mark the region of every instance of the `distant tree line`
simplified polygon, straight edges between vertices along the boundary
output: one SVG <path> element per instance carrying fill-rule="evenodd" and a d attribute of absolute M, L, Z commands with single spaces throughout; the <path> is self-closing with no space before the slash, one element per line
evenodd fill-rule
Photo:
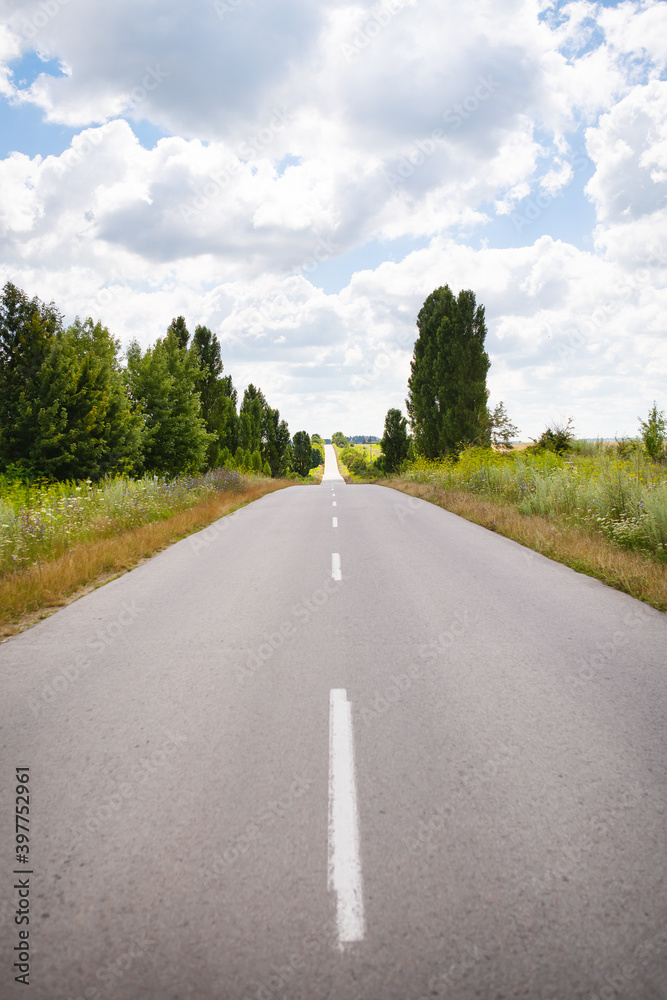
<path fill-rule="evenodd" d="M 173 320 L 165 335 L 144 351 L 135 339 L 127 350 L 126 365 L 122 364 L 120 344 L 99 321 L 77 319 L 67 328 L 54 303 L 47 305 L 7 282 L 0 298 L 0 471 L 31 477 L 97 480 L 107 475 L 155 473 L 171 476 L 224 465 L 277 477 L 292 470 L 292 450 L 288 426 L 255 385 L 247 386 L 240 407 L 231 376 L 223 374 L 220 344 L 212 330 L 198 324 L 191 337 L 182 315 Z"/>

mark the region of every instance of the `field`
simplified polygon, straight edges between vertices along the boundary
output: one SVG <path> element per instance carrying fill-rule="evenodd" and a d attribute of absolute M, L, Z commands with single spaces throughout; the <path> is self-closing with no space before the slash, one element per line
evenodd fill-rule
<path fill-rule="evenodd" d="M 416 462 L 398 477 L 382 480 L 383 484 L 419 495 L 508 536 L 653 604 L 662 610 L 667 610 L 667 471 L 664 464 L 650 462 L 639 449 L 610 448 L 600 445 L 580 443 L 575 451 L 563 457 L 547 451 L 536 455 L 521 450 L 506 455 L 486 449 L 467 449 L 458 461 Z"/>
<path fill-rule="evenodd" d="M 173 542 L 260 496 L 293 483 L 219 469 L 204 474 L 168 480 L 153 476 L 137 480 L 119 478 L 100 483 L 61 483 L 30 486 L 0 478 L 0 635 L 8 635 L 64 603 L 82 591 L 124 571 Z"/>

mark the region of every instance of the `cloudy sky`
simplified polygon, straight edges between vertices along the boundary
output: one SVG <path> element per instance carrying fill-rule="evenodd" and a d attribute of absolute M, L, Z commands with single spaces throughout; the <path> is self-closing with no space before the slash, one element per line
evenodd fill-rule
<path fill-rule="evenodd" d="M 572 414 L 579 437 L 634 435 L 653 400 L 667 409 L 667 3 L 654 0 L 561 3 L 544 0 L 384 0 L 380 3 L 331 0 L 0 0 L 0 278 L 59 306 L 69 321 L 77 314 L 101 319 L 125 345 L 135 336 L 146 347 L 164 332 L 173 316 L 210 326 L 221 339 L 225 368 L 239 389 L 254 381 L 294 430 L 381 434 L 386 410 L 404 404 L 419 307 L 435 287 L 471 288 L 486 309 L 492 404 L 502 399 L 524 440 Z"/>

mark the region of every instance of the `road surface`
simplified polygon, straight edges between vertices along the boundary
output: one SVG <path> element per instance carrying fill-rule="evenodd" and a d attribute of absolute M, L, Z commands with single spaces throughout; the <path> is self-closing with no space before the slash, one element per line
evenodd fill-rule
<path fill-rule="evenodd" d="M 0 646 L 2 686 L 2 853 L 0 998 L 145 1000 L 418 1000 L 424 998 L 659 1000 L 667 997 L 667 779 L 667 619 L 655 610 L 434 506 L 379 486 L 347 486 L 328 468 L 320 487 L 298 486 L 273 493 L 192 536 Z M 30 866 L 14 858 L 15 767 L 29 767 Z M 13 979 L 28 940 L 30 993 Z M 13 921 L 28 899 L 29 929 Z"/>

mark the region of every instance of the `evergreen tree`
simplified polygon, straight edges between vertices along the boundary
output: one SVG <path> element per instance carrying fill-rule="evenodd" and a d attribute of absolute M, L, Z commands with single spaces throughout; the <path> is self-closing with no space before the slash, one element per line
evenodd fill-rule
<path fill-rule="evenodd" d="M 131 409 L 118 358 L 120 346 L 105 327 L 89 318 L 82 323 L 78 318 L 69 329 L 57 334 L 53 347 L 45 359 L 36 382 L 35 403 L 22 411 L 33 420 L 33 437 L 27 461 L 32 472 L 56 479 L 99 479 L 104 476 L 131 472 L 139 460 L 142 417 Z"/>
<path fill-rule="evenodd" d="M 285 420 L 281 420 L 279 411 L 265 404 L 262 415 L 262 455 L 264 462 L 268 463 L 273 477 L 277 477 L 283 474 L 288 464 L 288 451 L 290 439 L 289 429 Z"/>
<path fill-rule="evenodd" d="M 304 477 L 308 475 L 311 467 L 311 454 L 312 452 L 310 438 L 306 431 L 300 431 L 295 433 L 292 444 L 292 469 L 299 475 Z"/>
<path fill-rule="evenodd" d="M 407 432 L 407 420 L 398 409 L 393 408 L 388 410 L 385 420 L 384 433 L 380 443 L 383 454 L 383 463 L 384 471 L 391 473 L 399 470 L 402 463 L 407 456 L 409 445 L 409 438 Z"/>
<path fill-rule="evenodd" d="M 449 287 L 444 285 L 429 295 L 420 311 L 417 322 L 419 333 L 414 349 L 407 406 L 413 430 L 416 450 L 427 458 L 458 454 L 464 446 L 474 443 L 487 443 L 489 436 L 486 378 L 490 362 L 484 347 L 486 332 L 483 306 L 477 306 L 473 291 L 461 291 L 456 299 Z"/>
<path fill-rule="evenodd" d="M 201 413 L 200 398 L 196 388 L 200 373 L 195 357 L 192 353 L 183 351 L 176 333 L 172 329 L 165 338 L 159 340 L 142 355 L 141 349 L 135 340 L 127 351 L 127 378 L 131 396 L 145 417 L 145 427 L 142 440 L 143 470 L 173 476 L 186 471 L 199 471 L 204 467 L 208 448 L 213 436 L 207 432 Z"/>
<path fill-rule="evenodd" d="M 251 383 L 245 390 L 239 414 L 239 443 L 243 449 L 252 452 L 261 449 L 262 439 L 262 420 L 263 410 L 266 405 L 266 401 L 261 390 L 257 389 Z"/>
<path fill-rule="evenodd" d="M 62 331 L 62 317 L 53 304 L 47 306 L 37 298 L 29 299 L 26 294 L 9 281 L 4 287 L 0 301 L 0 467 L 5 468 L 11 464 L 30 470 L 29 455 L 33 440 L 35 415 L 40 409 L 38 381 L 41 369 L 55 342 L 57 332 Z"/>
<path fill-rule="evenodd" d="M 0 308 L 0 462 L 3 468 L 13 464 L 33 476 L 46 476 L 56 479 L 98 479 L 107 474 L 131 471 L 138 456 L 141 421 L 132 411 L 125 389 L 118 357 L 120 345 L 99 322 L 77 320 L 66 332 L 62 328 L 62 318 L 53 305 L 45 306 L 37 299 L 31 299 L 9 282 L 4 288 Z"/>
<path fill-rule="evenodd" d="M 223 368 L 220 345 L 216 335 L 206 327 L 197 325 L 190 349 L 197 361 L 200 373 L 197 379 L 197 387 L 201 400 L 202 414 L 208 432 L 215 435 L 208 448 L 207 464 L 210 468 L 220 463 L 220 456 L 225 449 L 235 450 L 238 442 L 238 419 L 236 411 L 237 393 L 233 386 L 231 376 L 222 376 Z"/>

